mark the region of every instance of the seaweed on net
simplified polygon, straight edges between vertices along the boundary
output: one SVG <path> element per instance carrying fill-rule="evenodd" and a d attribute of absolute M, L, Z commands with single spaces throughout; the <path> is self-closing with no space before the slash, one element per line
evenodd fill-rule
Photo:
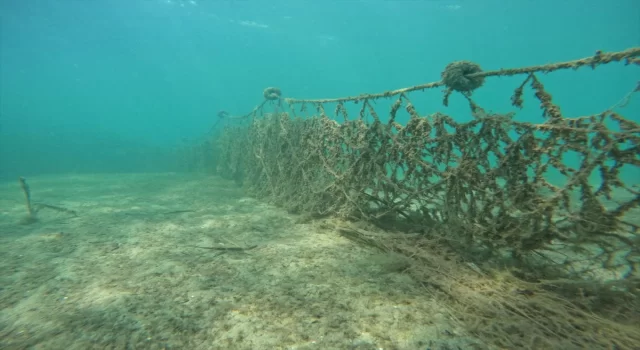
<path fill-rule="evenodd" d="M 212 157 L 199 157 L 220 175 L 245 186 L 252 195 L 313 219 L 332 216 L 348 221 L 366 221 L 377 228 L 368 231 L 340 228 L 345 237 L 373 248 L 406 255 L 414 260 L 410 273 L 436 296 L 446 299 L 452 313 L 473 335 L 498 348 L 629 349 L 640 343 L 640 308 L 639 239 L 640 189 L 622 176 L 622 170 L 640 170 L 640 124 L 618 113 L 638 91 L 638 85 L 609 109 L 573 119 L 566 117 L 541 80 L 540 74 L 625 61 L 630 70 L 639 65 L 640 47 L 617 52 L 600 52 L 582 59 L 537 66 L 484 71 L 474 62 L 460 61 L 448 64 L 439 81 L 381 93 L 340 98 L 311 100 L 284 98 L 278 88 L 266 88 L 263 102 L 245 116 L 248 124 L 224 128 L 209 145 Z M 529 86 L 542 111 L 543 123 L 518 122 L 512 113 L 488 113 L 473 98 L 473 92 L 493 76 L 525 76 L 510 98 L 513 107 L 523 108 L 525 86 Z M 443 104 L 448 106 L 451 95 L 460 94 L 468 102 L 473 119 L 462 123 L 443 113 L 420 114 L 410 95 L 438 87 L 444 88 Z M 394 98 L 384 122 L 376 102 Z M 409 121 L 403 125 L 395 120 L 405 112 Z"/>

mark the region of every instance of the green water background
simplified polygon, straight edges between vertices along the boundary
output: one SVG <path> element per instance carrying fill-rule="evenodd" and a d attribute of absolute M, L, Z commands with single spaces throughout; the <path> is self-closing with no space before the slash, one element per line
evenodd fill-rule
<path fill-rule="evenodd" d="M 640 45 L 640 2 L 632 0 L 500 1 L 163 1 L 157 0 L 67 1 L 40 0 L 36 1 L 4 1 L 0 6 L 0 178 L 62 173 L 101 173 L 174 171 L 171 150 L 185 140 L 200 137 L 216 122 L 219 109 L 235 114 L 245 114 L 261 101 L 264 87 L 279 86 L 286 97 L 319 98 L 373 93 L 438 80 L 441 70 L 453 60 L 471 60 L 488 69 L 515 67 L 575 59 L 591 55 L 597 50 L 619 50 Z M 567 117 L 594 114 L 616 103 L 640 81 L 639 68 L 613 64 L 594 70 L 564 71 L 540 77 Z M 517 110 L 510 105 L 510 96 L 524 77 L 490 79 L 473 96 L 485 109 L 502 113 Z M 441 106 L 442 94 L 434 89 L 415 98 L 421 115 L 441 111 L 460 121 L 471 120 L 468 105 L 460 96 L 453 96 L 448 107 Z M 519 112 L 516 120 L 542 122 L 541 111 L 530 90 L 525 91 L 525 109 Z M 620 112 L 632 120 L 640 121 L 640 101 L 636 97 Z M 640 178 L 639 168 L 627 168 L 624 175 L 629 182 Z M 384 102 L 379 113 L 384 116 Z"/>

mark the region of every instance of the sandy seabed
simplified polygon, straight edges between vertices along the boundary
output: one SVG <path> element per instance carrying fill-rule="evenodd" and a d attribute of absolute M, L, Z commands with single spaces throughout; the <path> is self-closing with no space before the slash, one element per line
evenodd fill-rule
<path fill-rule="evenodd" d="M 174 174 L 129 174 L 125 175 L 77 175 L 28 178 L 33 201 L 66 208 L 77 212 L 77 216 L 45 208 L 39 210 L 37 223 L 23 224 L 26 213 L 24 197 L 17 180 L 0 184 L 0 349 L 430 349 L 473 349 L 475 343 L 448 315 L 446 307 L 431 297 L 424 287 L 402 272 L 406 266 L 400 257 L 381 253 L 343 238 L 331 225 L 305 221 L 278 208 L 249 198 L 234 184 L 214 177 Z"/>

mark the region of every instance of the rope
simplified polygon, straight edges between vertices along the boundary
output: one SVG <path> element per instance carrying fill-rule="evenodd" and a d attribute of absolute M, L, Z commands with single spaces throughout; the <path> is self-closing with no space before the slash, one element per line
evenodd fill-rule
<path fill-rule="evenodd" d="M 626 64 L 633 64 L 640 65 L 640 47 L 634 47 L 626 50 L 615 52 L 607 52 L 597 51 L 593 56 L 575 60 L 563 62 L 525 67 L 480 72 L 464 75 L 468 79 L 498 76 L 510 76 L 540 72 L 547 73 L 558 70 L 565 69 L 577 69 L 586 66 L 594 67 L 604 64 L 626 60 Z M 433 82 L 379 93 L 367 94 L 337 98 L 313 99 L 307 99 L 285 98 L 284 101 L 290 105 L 309 103 L 315 104 L 330 103 L 358 102 L 364 100 L 385 98 L 405 94 L 410 92 L 446 86 L 445 81 L 441 81 Z"/>

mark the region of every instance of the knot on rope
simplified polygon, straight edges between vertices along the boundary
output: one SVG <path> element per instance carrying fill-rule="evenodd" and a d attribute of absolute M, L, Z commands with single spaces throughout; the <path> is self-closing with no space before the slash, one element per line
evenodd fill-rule
<path fill-rule="evenodd" d="M 280 89 L 276 87 L 269 87 L 264 90 L 263 95 L 265 99 L 273 101 L 276 100 L 280 99 L 282 94 Z"/>
<path fill-rule="evenodd" d="M 482 72 L 481 68 L 478 64 L 468 61 L 456 61 L 447 65 L 445 69 L 441 74 L 443 83 L 449 88 L 461 92 L 468 92 L 479 88 L 484 83 L 484 77 L 469 77 L 468 75 Z"/>

